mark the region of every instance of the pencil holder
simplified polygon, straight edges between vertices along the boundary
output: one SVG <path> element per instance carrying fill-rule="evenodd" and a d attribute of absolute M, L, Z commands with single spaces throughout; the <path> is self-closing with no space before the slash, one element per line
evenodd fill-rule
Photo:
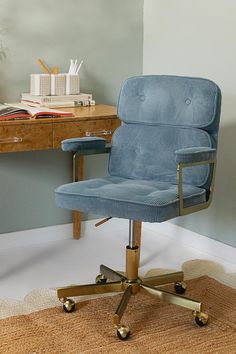
<path fill-rule="evenodd" d="M 66 78 L 65 74 L 51 74 L 51 95 L 65 95 L 66 87 Z"/>
<path fill-rule="evenodd" d="M 51 91 L 51 78 L 49 74 L 31 74 L 30 83 L 30 94 L 33 95 L 50 95 Z"/>
<path fill-rule="evenodd" d="M 72 75 L 74 74 L 66 74 L 66 93 L 67 95 L 74 94 L 79 94 L 80 92 L 80 87 L 79 76 L 78 74 Z"/>

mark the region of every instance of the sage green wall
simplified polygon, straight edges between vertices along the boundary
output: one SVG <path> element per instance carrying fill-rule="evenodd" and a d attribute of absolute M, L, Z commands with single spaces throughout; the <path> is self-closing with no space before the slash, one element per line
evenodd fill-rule
<path fill-rule="evenodd" d="M 218 161 L 215 194 L 212 205 L 209 209 L 192 215 L 176 219 L 176 223 L 191 230 L 236 247 L 236 161 L 235 157 L 236 143 L 236 111 L 235 107 L 236 97 L 236 42 L 235 38 L 236 28 L 235 14 L 236 10 L 236 0 L 200 0 L 196 1 L 182 0 L 144 0 L 144 36 L 143 69 L 144 74 L 169 74 L 204 77 L 214 80 L 221 88 L 223 96 L 218 155 Z"/>
<path fill-rule="evenodd" d="M 0 0 L 0 28 L 6 27 L 3 43 L 7 48 L 7 60 L 0 62 L 0 101 L 15 101 L 19 99 L 20 93 L 29 91 L 29 73 L 40 71 L 36 64 L 37 58 L 43 58 L 50 66 L 58 65 L 61 71 L 68 70 L 69 58 L 85 59 L 81 75 L 81 82 L 82 90 L 93 94 L 96 101 L 116 105 L 119 89 L 123 80 L 127 77 L 142 73 L 143 15 L 143 0 L 65 0 L 46 0 L 34 1 Z M 0 154 L 0 233 L 65 223 L 70 221 L 70 213 L 55 207 L 53 191 L 56 186 L 71 180 L 71 160 L 69 154 L 58 151 L 45 151 L 43 152 L 4 154 Z M 88 157 L 86 161 L 86 177 L 104 174 L 107 162 L 106 157 Z"/>

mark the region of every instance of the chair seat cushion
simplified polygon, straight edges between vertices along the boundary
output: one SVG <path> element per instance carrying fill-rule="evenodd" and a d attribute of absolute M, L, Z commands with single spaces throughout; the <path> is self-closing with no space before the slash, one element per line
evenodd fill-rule
<path fill-rule="evenodd" d="M 129 219 L 151 222 L 161 222 L 179 216 L 178 185 L 165 182 L 126 179 L 114 176 L 107 176 L 107 177 L 92 179 L 63 185 L 57 188 L 55 192 L 56 198 L 56 203 L 58 207 L 86 212 L 91 212 L 98 215 L 105 216 L 111 216 Z M 206 198 L 206 193 L 205 189 L 185 184 L 183 185 L 184 205 L 186 207 L 205 202 Z"/>

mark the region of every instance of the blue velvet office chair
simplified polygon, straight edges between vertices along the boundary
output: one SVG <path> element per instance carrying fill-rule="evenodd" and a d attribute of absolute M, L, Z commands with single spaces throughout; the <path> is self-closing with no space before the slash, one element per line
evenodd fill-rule
<path fill-rule="evenodd" d="M 134 77 L 126 80 L 121 89 L 118 106 L 118 116 L 123 122 L 113 135 L 111 148 L 105 146 L 105 140 L 101 138 L 81 138 L 64 140 L 61 148 L 66 151 L 74 151 L 76 155 L 110 151 L 108 176 L 64 185 L 56 189 L 56 206 L 68 209 L 94 213 L 100 215 L 129 219 L 129 243 L 126 249 L 126 271 L 125 276 L 103 265 L 99 268 L 101 274 L 97 278 L 96 284 L 73 286 L 58 289 L 58 296 L 66 312 L 75 310 L 75 303 L 68 297 L 113 292 L 124 292 L 123 296 L 114 316 L 114 322 L 117 327 L 117 334 L 120 339 L 128 339 L 131 330 L 120 322 L 131 295 L 136 294 L 141 290 L 150 293 L 163 301 L 191 309 L 194 313 L 196 323 L 200 326 L 207 324 L 208 316 L 202 310 L 200 302 L 183 296 L 186 286 L 183 280 L 183 272 L 179 272 L 141 279 L 138 275 L 139 257 L 139 248 L 137 240 L 137 223 L 141 221 L 152 222 L 162 222 L 183 215 L 196 212 L 209 206 L 212 198 L 216 161 L 216 152 L 221 103 L 221 91 L 215 83 L 206 79 L 159 75 Z M 157 286 L 173 282 L 175 293 L 168 292 Z"/>

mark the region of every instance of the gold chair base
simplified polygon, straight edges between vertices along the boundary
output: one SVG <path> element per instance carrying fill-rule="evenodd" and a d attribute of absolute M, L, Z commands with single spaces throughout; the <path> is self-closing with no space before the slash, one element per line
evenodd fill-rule
<path fill-rule="evenodd" d="M 99 283 L 65 287 L 57 289 L 57 294 L 59 299 L 63 304 L 64 310 L 67 312 L 72 312 L 75 308 L 75 304 L 67 297 L 110 293 L 123 292 L 122 298 L 116 310 L 114 317 L 114 323 L 117 329 L 117 334 L 120 339 L 127 339 L 130 334 L 130 328 L 120 323 L 131 296 L 136 294 L 140 291 L 156 296 L 160 300 L 172 304 L 187 308 L 193 311 L 196 323 L 200 326 L 206 325 L 208 319 L 208 315 L 202 312 L 202 306 L 201 302 L 185 297 L 181 295 L 164 290 L 158 287 L 175 282 L 176 291 L 181 290 L 185 291 L 185 285 L 183 282 L 184 275 L 182 271 L 150 277 L 143 278 L 137 277 L 134 279 L 113 270 L 104 265 L 100 265 L 100 271 L 101 275 L 97 278 Z M 135 259 L 139 257 L 139 253 L 136 248 L 132 250 L 127 246 L 126 269 L 126 274 L 130 274 L 133 276 L 138 268 L 138 264 Z"/>

